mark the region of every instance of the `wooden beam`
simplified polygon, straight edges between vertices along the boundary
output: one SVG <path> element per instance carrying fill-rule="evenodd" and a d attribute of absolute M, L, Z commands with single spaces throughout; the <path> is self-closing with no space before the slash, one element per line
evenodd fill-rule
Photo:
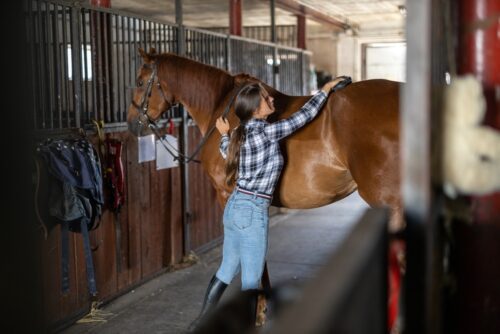
<path fill-rule="evenodd" d="M 229 28 L 230 34 L 233 35 L 242 36 L 242 1 L 240 0 L 229 0 Z"/>
<path fill-rule="evenodd" d="M 319 11 L 313 9 L 302 5 L 298 1 L 290 0 L 276 0 L 276 6 L 282 9 L 290 12 L 297 15 L 305 15 L 306 17 L 319 23 L 333 28 L 345 30 L 345 29 L 352 28 L 349 24 L 342 22 Z"/>
<path fill-rule="evenodd" d="M 306 49 L 306 17 L 303 15 L 297 15 L 297 47 L 301 49 Z"/>

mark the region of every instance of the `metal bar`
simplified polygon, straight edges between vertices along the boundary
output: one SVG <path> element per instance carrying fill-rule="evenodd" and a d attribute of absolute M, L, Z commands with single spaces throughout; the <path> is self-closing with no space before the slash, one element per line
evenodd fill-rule
<path fill-rule="evenodd" d="M 88 17 L 90 13 L 86 10 L 82 10 L 82 36 L 83 58 L 83 68 L 84 72 L 83 76 L 84 80 L 84 97 L 83 99 L 85 108 L 84 113 L 86 115 L 85 122 L 86 124 L 91 118 L 91 109 L 89 103 L 89 98 L 90 92 L 88 85 L 94 79 L 91 72 L 89 78 L 89 69 L 92 70 L 92 68 L 88 66 L 89 62 L 89 58 L 87 54 L 88 40 L 87 29 L 88 27 L 86 17 Z"/>
<path fill-rule="evenodd" d="M 64 64 L 62 72 L 63 72 L 63 78 L 64 82 L 63 86 L 64 90 L 65 104 L 64 106 L 66 110 L 66 127 L 71 127 L 71 102 L 72 100 L 70 96 L 70 90 L 69 69 L 68 48 L 69 47 L 67 39 L 68 31 L 67 25 L 68 21 L 67 16 L 67 11 L 69 8 L 63 6 L 62 24 L 63 42 L 62 55 L 64 60 Z"/>
<path fill-rule="evenodd" d="M 45 27 L 46 27 L 44 36 L 45 40 L 45 54 L 47 73 L 46 84 L 47 82 L 47 97 L 50 128 L 54 128 L 54 109 L 55 105 L 54 100 L 54 93 L 53 88 L 54 84 L 53 75 L 54 77 L 53 69 L 55 68 L 51 54 L 50 42 L 51 18 L 52 7 L 50 3 L 46 3 L 45 12 Z"/>
<path fill-rule="evenodd" d="M 126 118 L 124 114 L 127 112 L 126 108 L 128 103 L 127 102 L 127 87 L 129 84 L 130 80 L 127 80 L 127 69 L 126 44 L 128 48 L 128 43 L 125 42 L 125 17 L 121 16 L 121 29 L 122 51 L 122 62 L 121 60 L 123 75 L 123 80 L 121 85 L 123 97 L 123 111 L 120 115 L 120 122 L 124 122 Z"/>
<path fill-rule="evenodd" d="M 104 92 L 104 106 L 106 114 L 106 122 L 110 122 L 114 121 L 112 113 L 112 106 L 113 106 L 111 89 L 112 85 L 112 69 L 111 58 L 110 54 L 112 45 L 110 37 L 111 36 L 110 29 L 110 13 L 103 13 L 103 27 L 102 31 L 103 37 L 103 41 L 102 45 L 104 57 L 103 64 L 104 86 L 103 88 Z"/>
<path fill-rule="evenodd" d="M 101 118 L 99 110 L 99 102 L 98 102 L 100 90 L 98 92 L 99 71 L 99 67 L 98 56 L 99 48 L 97 38 L 98 27 L 97 22 L 97 18 L 99 13 L 95 11 L 89 11 L 89 26 L 90 34 L 89 34 L 91 50 L 92 77 L 91 87 L 92 89 L 92 102 L 94 117 L 96 120 Z"/>
<path fill-rule="evenodd" d="M 182 180 L 183 206 L 183 251 L 185 255 L 191 251 L 190 228 L 190 210 L 189 177 L 189 165 L 185 162 L 181 164 Z M 183 19 L 182 0 L 175 0 L 176 18 L 176 22 L 178 29 L 178 38 L 177 40 L 178 54 L 182 56 L 185 55 L 185 39 L 183 23 Z M 179 106 L 182 116 L 182 138 L 181 143 L 182 147 L 182 151 L 185 156 L 188 156 L 188 117 L 187 110 L 186 112 L 181 104 Z"/>
<path fill-rule="evenodd" d="M 36 31 L 38 44 L 38 56 L 37 54 L 38 62 L 38 86 L 39 88 L 38 93 L 39 101 L 38 107 L 41 111 L 40 116 L 41 125 L 40 123 L 41 128 L 46 128 L 45 115 L 45 109 L 44 78 L 44 71 L 45 67 L 43 61 L 43 57 L 42 24 L 42 18 L 41 9 L 42 3 L 36 1 L 37 5 L 37 27 Z"/>
<path fill-rule="evenodd" d="M 426 296 L 428 296 L 428 272 L 426 267 L 427 253 L 426 227 L 431 207 L 430 156 L 430 113 L 431 103 L 430 98 L 431 76 L 431 8 L 432 0 L 408 1 L 407 32 L 407 78 L 413 78 L 406 82 L 403 91 L 401 123 L 402 129 L 401 143 L 402 165 L 402 174 L 406 176 L 402 181 L 402 189 L 407 230 L 407 271 L 405 277 L 405 307 L 404 311 L 405 333 L 430 333 L 426 317 Z"/>
<path fill-rule="evenodd" d="M 55 67 L 55 85 L 56 93 L 55 91 L 56 101 L 56 105 L 58 117 L 58 121 L 57 128 L 63 128 L 62 121 L 62 83 L 64 80 L 64 78 L 61 78 L 60 72 Z M 59 33 L 59 7 L 57 4 L 54 8 L 54 14 L 55 16 L 53 32 L 53 49 L 55 61 L 56 66 L 58 67 L 60 63 L 60 56 Z"/>
<path fill-rule="evenodd" d="M 114 83 L 112 87 L 113 89 L 113 96 L 116 96 L 116 103 L 113 103 L 114 118 L 113 122 L 122 121 L 122 104 L 121 91 L 120 87 L 123 85 L 124 81 L 120 74 L 120 66 L 123 62 L 123 59 L 120 59 L 120 40 L 119 17 L 112 15 L 111 32 L 114 28 L 114 42 L 112 41 L 115 52 L 111 54 L 112 64 L 111 68 L 113 69 L 114 75 L 113 74 Z M 116 66 L 112 65 L 116 63 Z"/>
<path fill-rule="evenodd" d="M 81 58 L 80 45 L 81 47 L 79 30 L 80 24 L 80 19 L 79 12 L 78 8 L 71 8 L 71 15 L 70 19 L 71 23 L 71 38 L 72 60 L 72 68 L 73 90 L 73 99 L 75 122 L 76 128 L 81 126 L 80 120 L 81 114 L 81 95 L 82 91 L 81 82 L 82 77 L 81 74 Z"/>
<path fill-rule="evenodd" d="M 28 18 L 27 27 L 27 32 L 29 44 L 29 58 L 31 62 L 31 67 L 33 71 L 33 81 L 37 82 L 36 70 L 35 61 L 36 57 L 35 56 L 35 43 L 36 45 L 35 36 L 35 23 L 34 25 L 35 19 L 33 13 L 33 2 L 28 0 L 27 5 Z M 34 104 L 33 105 L 33 123 L 36 129 L 38 129 L 37 118 L 37 113 L 34 106 L 36 106 L 38 98 L 36 91 L 36 84 L 31 84 L 31 91 Z"/>

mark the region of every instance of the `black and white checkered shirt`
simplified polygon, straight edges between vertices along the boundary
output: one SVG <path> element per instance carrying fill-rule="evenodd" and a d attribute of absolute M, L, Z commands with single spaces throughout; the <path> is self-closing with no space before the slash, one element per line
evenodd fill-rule
<path fill-rule="evenodd" d="M 269 123 L 265 120 L 252 118 L 245 126 L 246 130 L 246 138 L 240 149 L 240 156 L 239 169 L 237 177 L 237 186 L 249 190 L 265 194 L 272 195 L 284 164 L 278 141 L 283 138 L 291 134 L 312 120 L 317 115 L 327 98 L 327 94 L 320 90 L 317 94 L 312 97 L 301 109 L 293 114 L 288 118 L 273 123 Z M 227 150 L 229 145 L 229 137 L 225 135 L 221 138 L 220 149 L 222 156 L 226 159 Z"/>

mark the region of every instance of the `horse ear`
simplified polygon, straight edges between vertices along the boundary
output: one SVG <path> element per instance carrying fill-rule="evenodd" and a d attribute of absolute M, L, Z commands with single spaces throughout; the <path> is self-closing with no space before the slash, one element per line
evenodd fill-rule
<path fill-rule="evenodd" d="M 153 48 L 151 48 L 149 54 L 152 55 L 156 55 L 156 50 L 153 46 Z"/>
<path fill-rule="evenodd" d="M 151 55 L 146 53 L 143 48 L 138 48 L 138 51 L 140 55 L 143 59 L 144 62 L 146 63 L 150 63 L 152 59 Z"/>

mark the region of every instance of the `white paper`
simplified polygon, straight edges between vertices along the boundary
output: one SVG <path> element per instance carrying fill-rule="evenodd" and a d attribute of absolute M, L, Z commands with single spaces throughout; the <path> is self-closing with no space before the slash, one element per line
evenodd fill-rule
<path fill-rule="evenodd" d="M 165 146 L 173 153 L 177 155 L 178 149 L 178 141 L 176 137 L 169 135 L 165 135 L 162 140 L 163 140 L 163 145 L 160 140 L 156 140 L 156 168 L 157 170 L 176 167 L 179 165 L 177 160 L 174 161 L 174 158 L 171 153 L 168 152 Z"/>
<path fill-rule="evenodd" d="M 152 135 L 138 137 L 138 162 L 140 163 L 155 160 L 156 155 L 155 142 L 155 138 L 154 134 L 150 134 Z"/>

